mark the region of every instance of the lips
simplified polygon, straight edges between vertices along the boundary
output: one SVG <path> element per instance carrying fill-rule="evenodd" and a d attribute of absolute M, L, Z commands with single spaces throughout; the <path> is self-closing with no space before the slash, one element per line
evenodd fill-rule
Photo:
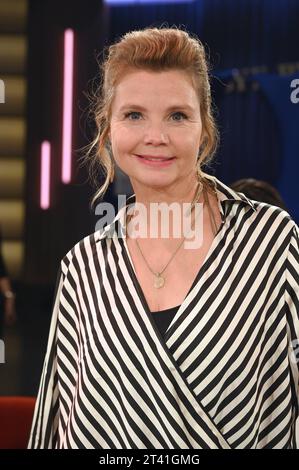
<path fill-rule="evenodd" d="M 135 155 L 138 157 L 144 159 L 148 161 L 159 162 L 168 161 L 173 159 L 176 157 L 161 156 L 143 155 Z"/>
<path fill-rule="evenodd" d="M 161 156 L 145 155 L 135 155 L 137 159 L 138 162 L 142 165 L 149 168 L 155 168 L 157 169 L 166 168 L 172 165 L 176 157 Z"/>

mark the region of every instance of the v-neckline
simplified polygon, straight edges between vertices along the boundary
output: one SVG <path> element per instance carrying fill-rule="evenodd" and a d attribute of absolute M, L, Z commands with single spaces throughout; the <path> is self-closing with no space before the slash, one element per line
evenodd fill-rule
<path fill-rule="evenodd" d="M 208 251 L 201 266 L 197 272 L 192 284 L 183 300 L 173 318 L 165 333 L 165 336 L 172 325 L 185 309 L 188 304 L 188 299 L 190 295 L 194 289 L 199 280 L 203 275 L 206 270 L 207 265 L 210 258 L 219 241 L 218 239 L 224 225 L 224 221 L 223 219 L 216 234 L 213 239 Z M 159 331 L 152 316 L 152 314 L 137 276 L 132 258 L 127 245 L 126 236 L 125 236 L 120 239 L 122 240 L 121 245 L 123 249 L 124 259 L 128 269 L 131 274 L 135 286 L 138 294 L 147 316 L 150 320 L 156 331 L 160 332 Z"/>
<path fill-rule="evenodd" d="M 225 215 L 221 205 L 221 201 L 217 193 L 218 187 L 215 193 L 217 200 L 218 207 L 221 217 L 221 223 L 216 234 L 215 235 L 210 246 L 202 264 L 196 274 L 191 286 L 174 316 L 164 335 L 167 336 L 169 331 L 173 324 L 184 311 L 188 304 L 188 300 L 191 294 L 199 280 L 203 275 L 207 268 L 208 262 L 220 240 L 219 237 L 225 224 Z M 127 243 L 125 232 L 119 240 L 123 240 L 120 243 L 122 249 L 124 260 L 128 270 L 131 274 L 135 288 L 148 318 L 159 337 L 162 337 L 152 316 L 152 314 L 137 276 L 132 258 Z M 124 215 L 124 220 L 126 216 L 127 205 L 123 207 Z M 116 223 L 119 224 L 120 220 Z"/>

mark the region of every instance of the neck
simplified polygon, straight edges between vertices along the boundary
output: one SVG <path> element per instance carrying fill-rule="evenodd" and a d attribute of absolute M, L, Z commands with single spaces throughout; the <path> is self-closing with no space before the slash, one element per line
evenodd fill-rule
<path fill-rule="evenodd" d="M 181 205 L 184 203 L 192 202 L 198 186 L 198 182 L 196 175 L 192 174 L 183 180 L 170 185 L 166 187 L 157 187 L 141 185 L 138 182 L 132 181 L 131 182 L 135 196 L 136 203 L 142 203 L 145 207 L 149 209 L 151 203 L 163 203 L 170 204 L 175 202 Z"/>
<path fill-rule="evenodd" d="M 131 237 L 136 229 L 141 237 L 151 237 L 153 233 L 157 233 L 155 238 L 164 238 L 162 234 L 164 230 L 168 234 L 167 238 L 178 238 L 178 234 L 184 234 L 184 227 L 188 222 L 188 226 L 193 227 L 194 219 L 196 215 L 193 209 L 190 217 L 190 209 L 192 208 L 192 203 L 204 203 L 203 191 L 197 180 L 193 181 L 192 186 L 185 183 L 183 191 L 177 191 L 179 197 L 175 196 L 172 191 L 168 190 L 158 191 L 151 188 L 150 192 L 135 192 L 135 210 L 129 213 L 128 224 L 129 229 L 128 234 Z M 187 222 L 186 217 L 191 218 Z"/>

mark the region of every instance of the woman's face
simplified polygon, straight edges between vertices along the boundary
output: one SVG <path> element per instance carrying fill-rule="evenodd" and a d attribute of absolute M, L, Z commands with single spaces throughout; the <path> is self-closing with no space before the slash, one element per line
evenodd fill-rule
<path fill-rule="evenodd" d="M 171 71 L 155 72 L 142 70 L 127 73 L 117 85 L 111 111 L 111 119 L 110 136 L 113 155 L 116 163 L 129 177 L 134 190 L 143 188 L 144 186 L 159 189 L 171 186 L 175 187 L 178 182 L 188 182 L 196 173 L 196 162 L 202 134 L 202 125 L 198 97 L 187 74 L 182 71 Z"/>

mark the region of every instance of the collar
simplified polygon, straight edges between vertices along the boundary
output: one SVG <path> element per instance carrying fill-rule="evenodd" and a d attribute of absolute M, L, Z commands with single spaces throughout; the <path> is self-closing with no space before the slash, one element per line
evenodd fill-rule
<path fill-rule="evenodd" d="M 219 210 L 223 221 L 227 216 L 233 204 L 242 204 L 246 206 L 250 209 L 256 212 L 257 209 L 252 200 L 248 199 L 243 193 L 236 192 L 213 176 L 205 174 L 206 177 L 214 183 L 215 191 L 218 201 Z M 104 238 L 108 236 L 113 236 L 116 226 L 120 227 L 118 236 L 125 237 L 125 217 L 128 207 L 135 202 L 135 194 L 132 195 L 127 197 L 125 203 L 118 212 L 113 221 L 98 233 L 100 239 Z"/>
<path fill-rule="evenodd" d="M 215 182 L 219 208 L 221 214 L 224 218 L 227 214 L 227 211 L 230 206 L 235 203 L 240 204 L 246 205 L 256 213 L 257 209 L 253 201 L 247 198 L 243 193 L 237 192 L 233 190 L 228 186 L 221 182 L 215 177 L 208 175 L 208 178 Z"/>

